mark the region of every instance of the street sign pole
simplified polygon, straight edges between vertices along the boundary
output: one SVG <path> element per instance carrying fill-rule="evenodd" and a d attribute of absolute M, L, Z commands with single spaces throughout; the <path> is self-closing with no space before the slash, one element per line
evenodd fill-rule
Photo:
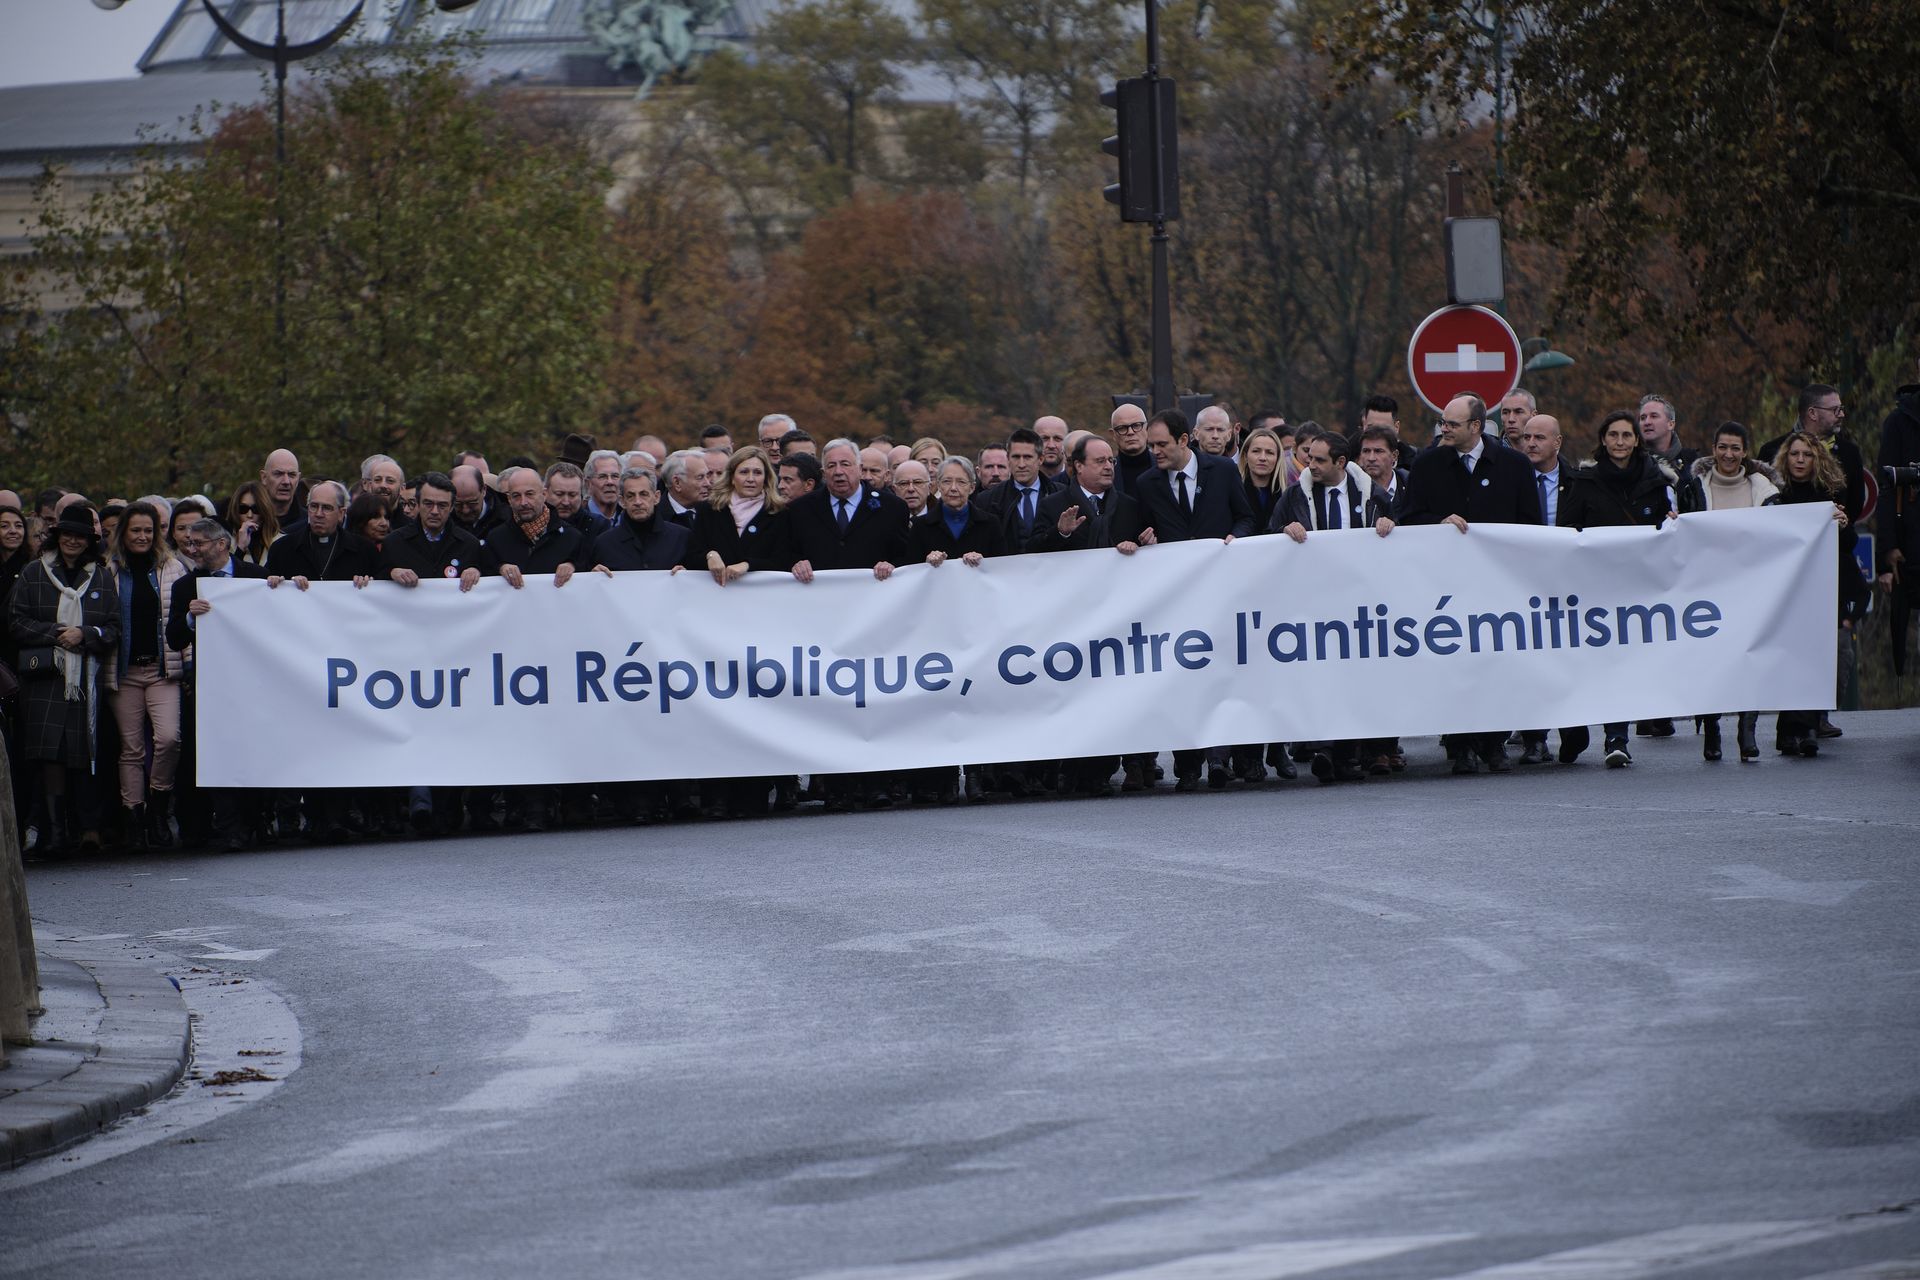
<path fill-rule="evenodd" d="M 1151 226 L 1152 315 L 1150 392 L 1155 414 L 1175 406 L 1175 390 L 1172 373 L 1169 260 L 1165 163 L 1161 142 L 1161 99 L 1157 83 L 1160 78 L 1157 0 L 1145 0 L 1149 135 L 1156 141 L 1151 150 L 1151 187 L 1153 194 L 1153 218 Z"/>

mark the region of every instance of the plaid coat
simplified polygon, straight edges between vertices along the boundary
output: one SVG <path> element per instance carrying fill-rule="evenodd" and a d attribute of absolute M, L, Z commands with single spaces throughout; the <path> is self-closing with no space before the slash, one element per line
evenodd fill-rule
<path fill-rule="evenodd" d="M 58 677 L 22 680 L 20 722 L 22 751 L 28 760 L 65 764 L 82 769 L 92 766 L 97 722 L 89 722 L 89 701 L 67 702 L 63 682 Z M 18 647 L 53 645 L 61 627 L 56 620 L 60 597 L 49 563 L 58 553 L 51 553 L 23 568 L 9 602 L 9 627 Z M 86 636 L 81 651 L 99 660 L 92 708 L 95 718 L 104 710 L 106 677 L 118 648 L 120 627 L 118 592 L 113 576 L 104 564 L 99 564 L 82 603 Z"/>

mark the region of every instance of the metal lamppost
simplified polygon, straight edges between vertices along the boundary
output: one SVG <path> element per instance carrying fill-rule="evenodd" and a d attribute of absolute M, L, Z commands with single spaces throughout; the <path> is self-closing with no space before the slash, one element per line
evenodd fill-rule
<path fill-rule="evenodd" d="M 273 64 L 275 87 L 275 141 L 274 170 L 275 261 L 274 302 L 276 343 L 279 354 L 281 388 L 285 389 L 288 379 L 286 348 L 286 278 L 284 182 L 287 72 L 292 63 L 323 53 L 338 43 L 360 18 L 366 0 L 359 0 L 343 19 L 323 35 L 297 44 L 288 42 L 286 32 L 286 0 L 276 0 L 276 34 L 272 44 L 250 38 L 216 8 L 213 0 L 201 0 L 202 7 L 226 40 L 251 57 Z M 479 0 L 434 0 L 440 10 L 453 13 L 470 7 Z M 92 0 L 97 7 L 108 10 L 119 9 L 127 0 Z"/>

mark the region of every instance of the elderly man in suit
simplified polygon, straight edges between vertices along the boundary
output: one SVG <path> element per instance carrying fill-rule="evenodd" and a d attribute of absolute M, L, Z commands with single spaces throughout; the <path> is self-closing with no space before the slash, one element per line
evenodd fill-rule
<path fill-rule="evenodd" d="M 1147 423 L 1147 444 L 1156 459 L 1157 469 L 1138 476 L 1132 494 L 1141 507 L 1143 521 L 1159 543 L 1212 539 L 1226 543 L 1257 532 L 1257 519 L 1235 464 L 1225 457 L 1204 453 L 1192 447 L 1190 424 L 1180 410 L 1162 410 Z M 1176 791 L 1196 790 L 1210 751 L 1202 748 L 1175 751 Z M 1217 765 L 1220 786 L 1226 783 L 1226 768 Z"/>
<path fill-rule="evenodd" d="M 1113 447 L 1103 436 L 1085 435 L 1068 452 L 1064 474 L 1072 479 L 1043 498 L 1027 547 L 1031 553 L 1112 547 L 1125 556 L 1154 543 L 1153 530 L 1144 528 L 1137 504 L 1114 484 L 1116 467 Z M 1068 785 L 1084 794 L 1098 796 L 1111 794 L 1111 778 L 1120 760 L 1109 756 L 1063 761 L 1063 791 Z"/>
<path fill-rule="evenodd" d="M 1477 396 L 1465 395 L 1452 399 L 1443 410 L 1437 444 L 1419 456 L 1409 470 L 1406 494 L 1402 502 L 1401 523 L 1412 525 L 1448 524 L 1466 536 L 1474 523 L 1542 525 L 1541 501 L 1535 468 L 1519 450 L 1491 444 L 1484 435 L 1487 408 Z M 1448 746 L 1455 774 L 1475 774 L 1483 761 L 1491 772 L 1508 772 L 1512 768 L 1504 747 L 1504 733 L 1449 735 Z"/>
<path fill-rule="evenodd" d="M 821 452 L 822 485 L 792 503 L 787 512 L 793 578 L 810 584 L 817 570 L 846 569 L 870 570 L 876 580 L 886 581 L 896 567 L 912 557 L 905 503 L 892 493 L 868 485 L 861 477 L 861 450 L 851 439 L 831 439 Z M 829 810 L 851 810 L 855 795 L 863 795 L 870 808 L 887 808 L 891 803 L 889 773 L 832 776 L 824 780 Z"/>

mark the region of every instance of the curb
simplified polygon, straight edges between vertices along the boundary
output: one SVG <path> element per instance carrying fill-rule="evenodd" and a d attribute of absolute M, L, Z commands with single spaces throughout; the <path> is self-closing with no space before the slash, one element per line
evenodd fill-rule
<path fill-rule="evenodd" d="M 42 1052 L 54 1069 L 42 1071 L 46 1078 L 0 1098 L 0 1171 L 69 1147 L 169 1092 L 182 1077 L 192 1054 L 190 1017 L 180 993 L 164 974 L 130 961 L 63 958 L 41 950 L 40 962 L 48 997 L 53 995 L 61 969 L 72 975 L 71 987 L 90 983 L 103 1005 L 89 1041 L 44 1039 L 16 1053 L 16 1063 L 0 1076 L 0 1089 L 30 1055 Z M 76 1010 L 55 1010 L 50 999 L 50 1012 L 72 1015 Z M 63 1057 L 76 1065 L 61 1069 Z"/>

